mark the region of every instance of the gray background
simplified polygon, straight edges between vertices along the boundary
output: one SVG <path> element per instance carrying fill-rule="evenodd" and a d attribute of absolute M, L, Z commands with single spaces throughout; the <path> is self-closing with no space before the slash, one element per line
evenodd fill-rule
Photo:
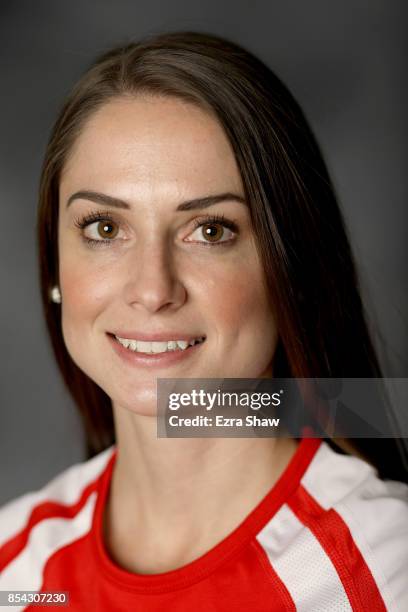
<path fill-rule="evenodd" d="M 68 465 L 83 459 L 83 439 L 78 416 L 62 385 L 52 357 L 41 313 L 37 276 L 35 233 L 36 196 L 41 160 L 51 124 L 66 93 L 95 55 L 116 43 L 165 30 L 192 29 L 225 35 L 256 53 L 284 80 L 302 105 L 322 147 L 345 213 L 363 281 L 365 298 L 376 332 L 388 376 L 407 376 L 407 281 L 403 271 L 406 260 L 407 184 L 405 169 L 406 157 L 407 62 L 405 58 L 408 3 L 396 0 L 279 2 L 195 2 L 191 0 L 70 2 L 58 1 L 0 1 L 1 121 L 0 164 L 1 230 L 1 298 L 0 477 L 0 503 L 40 486 Z"/>

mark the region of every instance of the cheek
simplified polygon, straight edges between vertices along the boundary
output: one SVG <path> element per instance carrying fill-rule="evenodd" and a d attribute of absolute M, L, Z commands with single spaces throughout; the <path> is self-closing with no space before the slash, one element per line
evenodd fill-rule
<path fill-rule="evenodd" d="M 216 298 L 212 301 L 214 313 L 217 317 L 218 322 L 224 326 L 229 326 L 235 328 L 241 326 L 243 322 L 248 320 L 248 317 L 252 317 L 253 308 L 257 306 L 256 300 L 254 294 L 251 290 L 249 283 L 243 282 L 242 277 L 238 277 L 234 282 L 229 285 L 227 290 L 219 292 Z"/>
<path fill-rule="evenodd" d="M 62 296 L 62 323 L 64 335 L 67 345 L 80 343 L 82 337 L 85 341 L 84 334 L 85 328 L 91 326 L 98 315 L 103 309 L 111 289 L 109 279 L 106 275 L 106 270 L 100 269 L 94 265 L 88 266 L 83 261 L 79 263 L 74 260 L 66 261 L 62 260 L 60 266 L 60 281 Z"/>
<path fill-rule="evenodd" d="M 206 305 L 206 314 L 213 319 L 214 325 L 221 330 L 231 329 L 237 332 L 248 327 L 259 329 L 261 336 L 264 330 L 262 328 L 266 321 L 270 327 L 273 320 L 273 313 L 268 301 L 267 295 L 263 287 L 262 274 L 259 264 L 250 262 L 247 266 L 241 261 L 239 266 L 232 266 L 223 271 L 215 270 L 211 276 L 211 280 L 205 279 L 202 284 L 202 289 Z"/>
<path fill-rule="evenodd" d="M 271 375 L 271 365 L 275 351 L 278 337 L 274 314 L 262 281 L 262 273 L 259 265 L 250 265 L 249 259 L 247 265 L 243 263 L 230 269 L 228 274 L 221 273 L 219 269 L 210 282 L 206 281 L 206 295 L 202 294 L 205 305 L 206 321 L 210 324 L 209 331 L 214 330 L 213 339 L 215 348 L 219 350 L 219 359 L 208 362 L 208 376 L 218 378 L 222 376 L 229 378 L 254 378 Z"/>

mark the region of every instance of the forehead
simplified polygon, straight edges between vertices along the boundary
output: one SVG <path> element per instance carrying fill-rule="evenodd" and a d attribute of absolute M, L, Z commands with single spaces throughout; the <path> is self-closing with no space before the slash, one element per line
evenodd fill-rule
<path fill-rule="evenodd" d="M 132 196 L 132 190 L 176 189 L 180 194 L 205 191 L 209 193 L 228 188 L 242 191 L 241 179 L 231 146 L 221 126 L 213 116 L 196 106 L 174 98 L 164 97 L 128 97 L 113 100 L 105 104 L 89 118 L 75 144 L 62 174 L 61 189 L 65 186 L 81 188 L 98 187 L 108 189 L 115 185 L 115 195 Z"/>

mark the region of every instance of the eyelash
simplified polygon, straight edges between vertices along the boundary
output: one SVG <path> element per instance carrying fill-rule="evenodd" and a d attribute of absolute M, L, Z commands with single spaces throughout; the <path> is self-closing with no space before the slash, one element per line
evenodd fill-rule
<path fill-rule="evenodd" d="M 238 225 L 232 220 L 227 219 L 223 214 L 213 214 L 194 220 L 194 227 L 193 231 L 205 225 L 215 224 L 219 224 L 237 234 L 239 233 Z M 89 214 L 75 219 L 74 223 L 81 231 L 93 223 L 101 221 L 106 221 L 115 222 L 112 215 L 109 212 L 103 211 Z M 115 241 L 112 239 L 106 239 L 96 240 L 83 235 L 82 232 L 82 237 L 91 247 L 98 247 L 104 245 L 110 245 Z M 236 239 L 232 238 L 222 242 L 210 242 L 204 243 L 199 242 L 199 244 L 205 247 L 223 246 L 227 246 Z"/>
<path fill-rule="evenodd" d="M 224 214 L 212 214 L 194 220 L 194 231 L 200 227 L 205 225 L 218 224 L 230 230 L 236 234 L 238 234 L 239 230 L 238 226 L 235 221 L 227 219 Z M 228 246 L 235 241 L 235 237 L 221 242 L 213 242 L 215 243 L 207 242 L 199 242 L 200 245 L 205 247 L 224 246 L 222 247 Z"/>
<path fill-rule="evenodd" d="M 108 212 L 95 212 L 75 219 L 74 222 L 75 226 L 81 230 L 81 234 L 84 241 L 93 247 L 99 247 L 112 241 L 108 239 L 97 240 L 89 238 L 83 234 L 82 230 L 83 230 L 88 226 L 96 222 L 103 221 L 109 221 L 114 222 L 113 216 Z"/>

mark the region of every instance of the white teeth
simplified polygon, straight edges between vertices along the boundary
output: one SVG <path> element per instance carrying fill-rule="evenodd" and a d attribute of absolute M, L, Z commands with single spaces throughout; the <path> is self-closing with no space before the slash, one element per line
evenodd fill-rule
<path fill-rule="evenodd" d="M 166 351 L 168 347 L 167 346 L 167 342 L 152 342 L 151 345 L 151 349 L 153 353 L 160 353 Z"/>
<path fill-rule="evenodd" d="M 152 352 L 152 343 L 150 342 L 141 341 L 137 341 L 137 350 L 139 352 L 143 352 L 147 353 Z M 136 349 L 136 348 L 134 349 L 135 351 Z"/>
<path fill-rule="evenodd" d="M 183 340 L 173 340 L 166 342 L 147 342 L 128 339 L 115 336 L 118 341 L 125 347 L 135 352 L 152 353 L 159 353 L 177 350 L 177 349 L 184 350 L 189 346 L 193 346 L 197 343 L 203 342 L 204 338 L 194 339 L 188 342 Z"/>
<path fill-rule="evenodd" d="M 186 341 L 181 340 L 177 341 L 177 343 L 180 348 L 180 349 L 185 350 L 187 348 L 188 344 L 188 342 Z"/>

